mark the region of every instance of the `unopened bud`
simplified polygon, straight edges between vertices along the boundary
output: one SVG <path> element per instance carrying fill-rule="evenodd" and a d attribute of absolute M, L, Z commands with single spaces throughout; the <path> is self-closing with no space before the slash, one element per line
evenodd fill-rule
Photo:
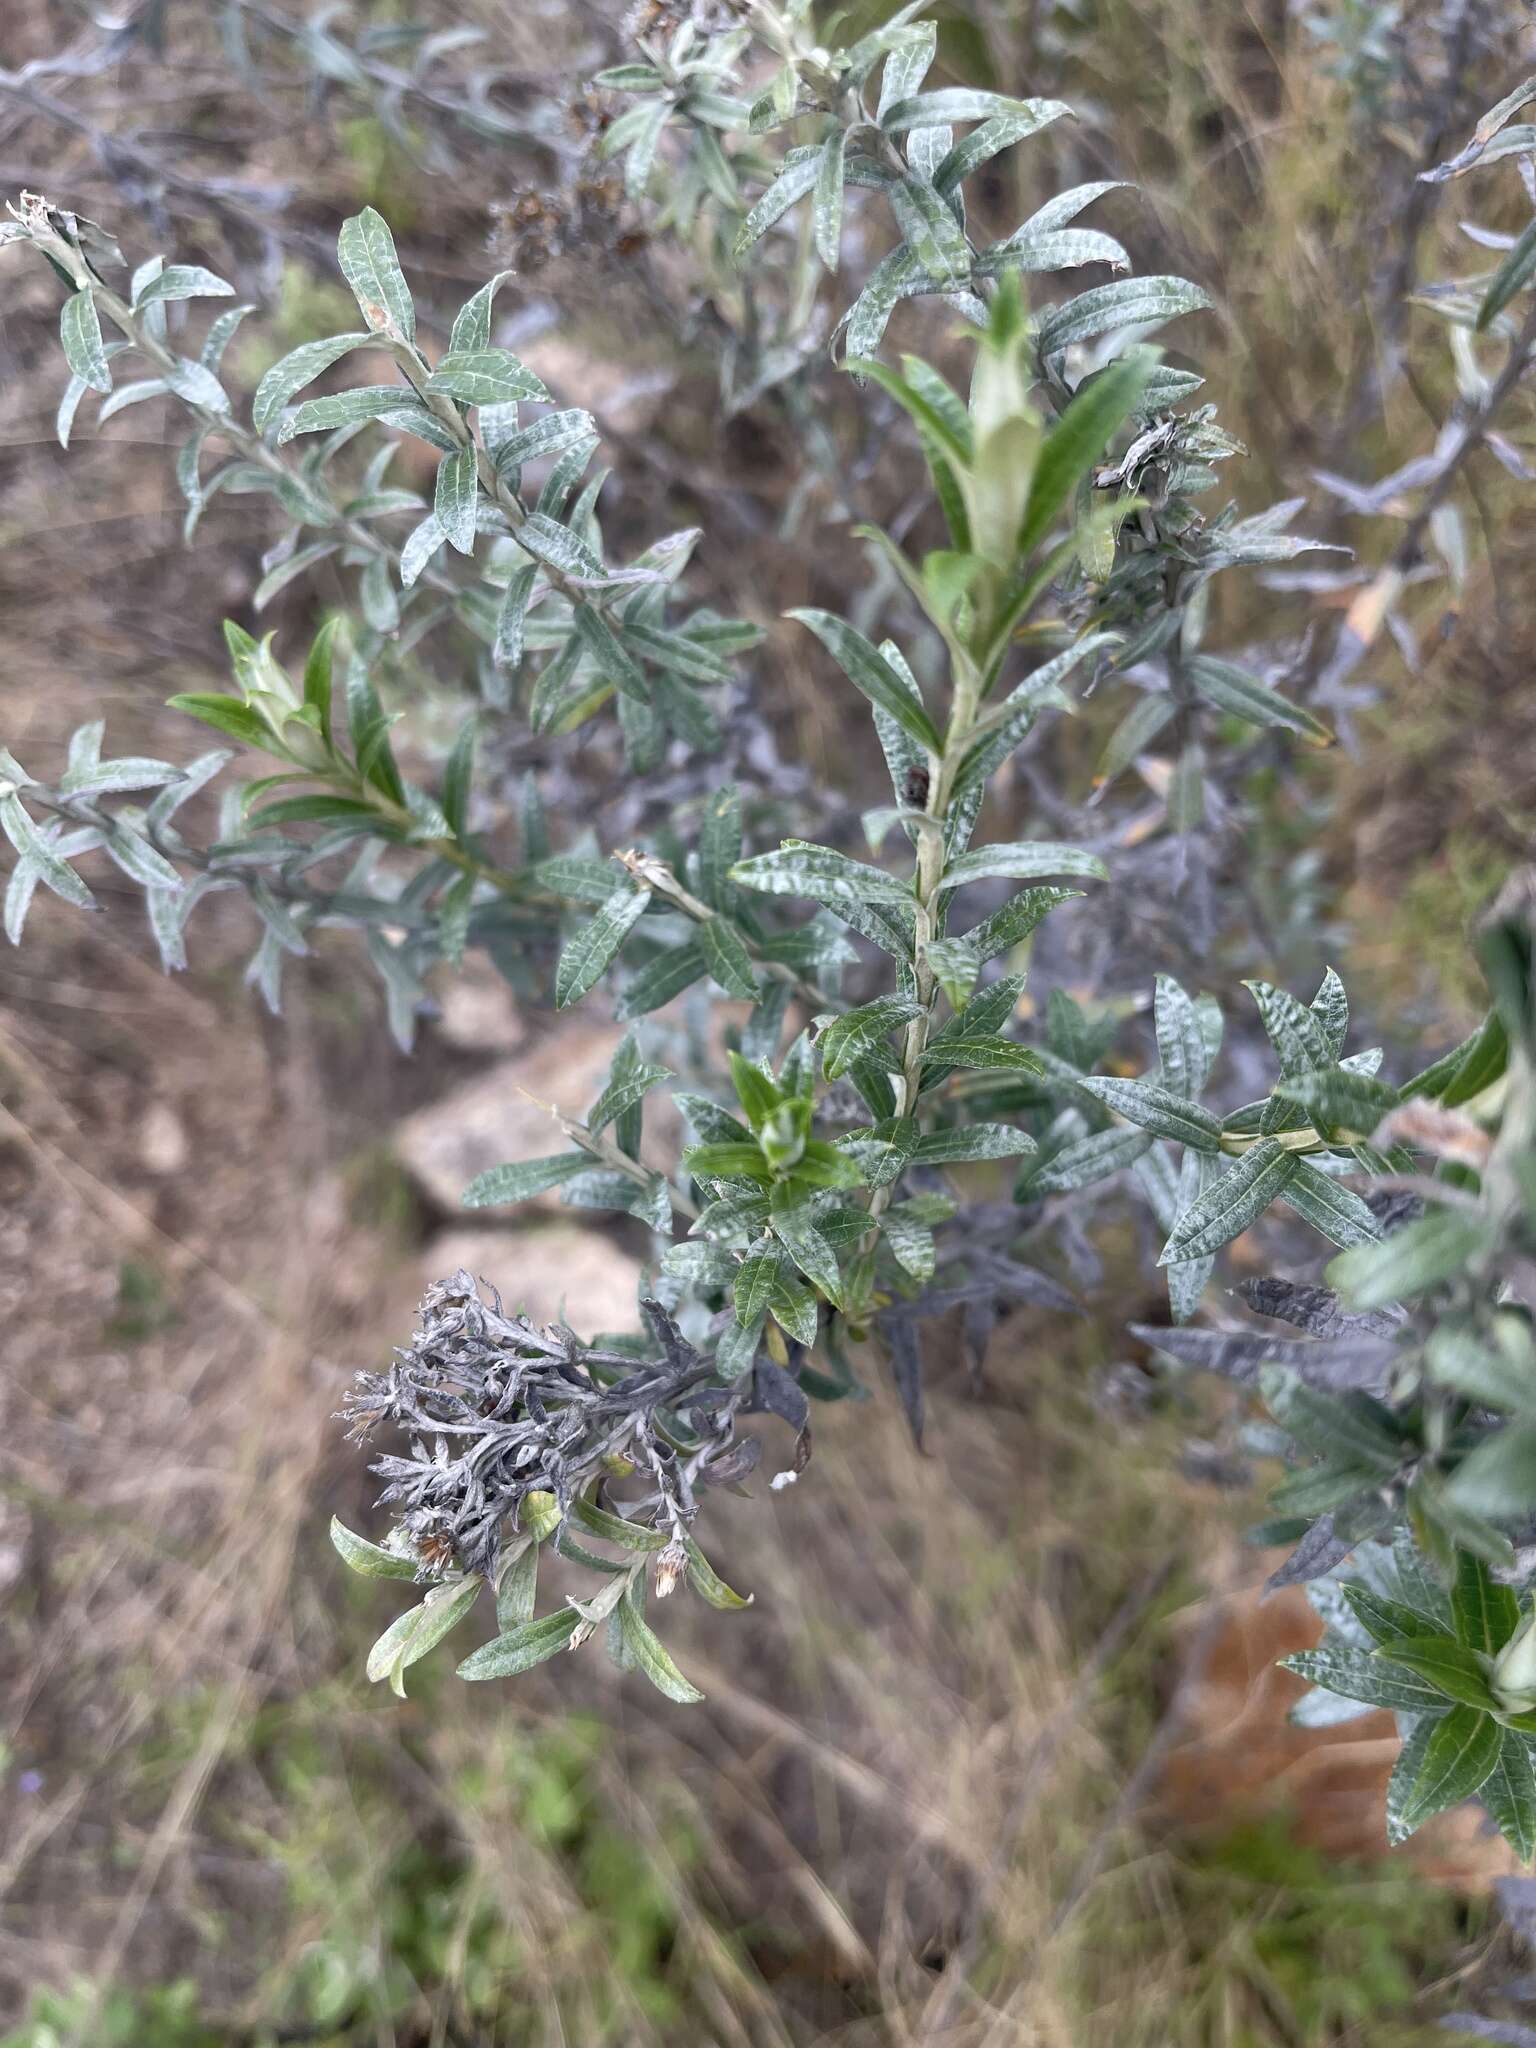
<path fill-rule="evenodd" d="M 667 1598 L 676 1588 L 687 1568 L 688 1556 L 686 1548 L 680 1538 L 674 1538 L 655 1558 L 654 1588 L 657 1599 Z"/>
<path fill-rule="evenodd" d="M 1510 1713 L 1525 1713 L 1536 1709 L 1536 1611 L 1525 1618 L 1495 1661 L 1490 1679 L 1491 1688 L 1502 1709 Z"/>

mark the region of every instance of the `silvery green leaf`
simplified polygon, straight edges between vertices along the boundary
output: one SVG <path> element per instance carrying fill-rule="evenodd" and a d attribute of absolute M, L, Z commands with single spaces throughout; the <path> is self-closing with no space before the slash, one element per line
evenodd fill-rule
<path fill-rule="evenodd" d="M 1280 1062 L 1282 1074 L 1289 1077 L 1334 1066 L 1327 1034 L 1318 1016 L 1284 990 L 1258 979 L 1244 982 L 1258 1006 L 1261 1021 Z"/>
<path fill-rule="evenodd" d="M 66 360 L 75 376 L 88 388 L 107 394 L 112 390 L 111 374 L 103 347 L 102 336 L 93 293 L 87 289 L 75 293 L 64 302 L 60 318 L 60 336 Z"/>
<path fill-rule="evenodd" d="M 877 264 L 846 318 L 845 348 L 849 363 L 862 363 L 876 357 L 895 305 L 904 297 L 917 295 L 933 289 L 914 252 L 903 243 Z"/>
<path fill-rule="evenodd" d="M 812 152 L 809 158 L 787 165 L 751 208 L 737 235 L 734 247 L 735 258 L 739 261 L 750 247 L 794 205 L 814 189 L 820 169 L 820 152 Z"/>
<path fill-rule="evenodd" d="M 626 649 L 603 615 L 590 604 L 583 603 L 576 606 L 573 616 L 574 630 L 597 672 L 623 695 L 644 704 L 650 701 L 650 690 L 642 669 Z"/>
<path fill-rule="evenodd" d="M 354 1533 L 333 1516 L 329 1532 L 332 1545 L 351 1569 L 366 1577 L 412 1580 L 416 1579 L 418 1567 L 415 1561 L 368 1541 Z"/>
<path fill-rule="evenodd" d="M 186 403 L 219 414 L 227 414 L 230 409 L 229 399 L 215 373 L 200 362 L 175 356 L 162 375 L 167 388 Z"/>
<path fill-rule="evenodd" d="M 695 941 L 704 955 L 710 975 L 726 993 L 750 1001 L 756 1001 L 759 991 L 751 958 L 740 935 L 726 919 L 717 916 L 704 921 L 696 928 Z"/>
<path fill-rule="evenodd" d="M 1133 703 L 1108 738 L 1094 777 L 1094 787 L 1104 788 L 1145 753 L 1155 738 L 1180 709 L 1168 694 L 1146 690 Z"/>
<path fill-rule="evenodd" d="M 787 614 L 811 628 L 858 690 L 937 760 L 943 745 L 936 728 L 913 691 L 880 652 L 855 628 L 830 613 L 801 607 Z"/>
<path fill-rule="evenodd" d="M 0 826 L 18 854 L 53 893 L 81 908 L 96 909 L 97 905 L 91 892 L 35 826 L 12 787 L 0 797 Z M 0 781 L 0 789 L 6 789 L 6 783 Z M 12 780 L 5 769 L 7 781 Z"/>
<path fill-rule="evenodd" d="M 839 124 L 822 144 L 816 179 L 813 212 L 813 233 L 818 255 L 827 271 L 836 273 L 840 258 L 844 194 L 845 160 L 848 131 Z"/>
<path fill-rule="evenodd" d="M 505 349 L 489 347 L 465 351 L 453 350 L 443 356 L 427 380 L 426 391 L 472 406 L 496 405 L 524 399 L 549 400 L 549 394 L 542 381 L 514 355 Z"/>
<path fill-rule="evenodd" d="M 624 939 L 647 907 L 649 893 L 626 881 L 613 891 L 594 916 L 572 936 L 562 951 L 556 970 L 555 993 L 557 1008 L 567 1008 L 590 990 L 622 946 Z"/>
<path fill-rule="evenodd" d="M 518 1624 L 466 1657 L 457 1667 L 457 1676 L 473 1682 L 517 1675 L 570 1647 L 582 1618 L 573 1607 Z"/>
<path fill-rule="evenodd" d="M 1043 887 L 1021 891 L 964 935 L 983 963 L 1021 943 L 1050 911 L 1066 902 L 1079 899 L 1083 892 L 1059 888 Z"/>
<path fill-rule="evenodd" d="M 251 304 L 239 304 L 224 311 L 210 323 L 199 353 L 199 361 L 211 371 L 217 372 L 229 343 L 245 317 L 257 309 Z"/>
<path fill-rule="evenodd" d="M 514 571 L 508 583 L 498 614 L 493 657 L 498 666 L 515 670 L 522 662 L 525 644 L 528 603 L 537 573 L 533 565 Z"/>
<path fill-rule="evenodd" d="M 817 1225 L 816 1214 L 804 1198 L 783 1182 L 775 1186 L 770 1197 L 770 1212 L 773 1230 L 795 1264 L 827 1300 L 837 1306 L 841 1297 L 841 1281 L 835 1253 Z"/>
<path fill-rule="evenodd" d="M 1037 347 L 1042 358 L 1062 353 L 1072 345 L 1114 330 L 1157 326 L 1186 313 L 1210 308 L 1210 297 L 1196 285 L 1177 277 L 1164 275 L 1122 280 L 1091 289 L 1043 315 L 1037 335 Z"/>
<path fill-rule="evenodd" d="M 848 899 L 868 903 L 907 903 L 911 897 L 910 885 L 899 878 L 826 847 L 790 838 L 777 850 L 739 861 L 730 871 L 731 879 L 748 887 L 772 894 L 804 895 L 820 901 Z"/>
<path fill-rule="evenodd" d="M 1178 1220 L 1158 1261 L 1163 1265 L 1207 1255 L 1244 1232 L 1285 1189 L 1294 1175 L 1299 1160 L 1271 1138 L 1265 1138 L 1243 1155 L 1236 1165 L 1211 1184 Z"/>
<path fill-rule="evenodd" d="M 1334 1060 L 1340 1059 L 1347 1036 L 1349 1017 L 1348 997 L 1340 977 L 1330 965 L 1326 971 L 1310 1007 L 1322 1026 L 1329 1051 Z"/>
<path fill-rule="evenodd" d="M 367 1661 L 367 1676 L 374 1682 L 387 1678 L 394 1693 L 405 1698 L 404 1671 L 431 1651 L 469 1613 L 485 1583 L 480 1578 L 471 1578 L 434 1588 L 423 1602 L 400 1617 L 373 1646 Z"/>
<path fill-rule="evenodd" d="M 344 222 L 338 238 L 338 262 L 371 330 L 415 342 L 415 312 L 411 296 L 400 268 L 393 237 L 386 220 L 373 208 L 369 207 Z"/>
<path fill-rule="evenodd" d="M 1022 230 L 982 252 L 976 266 L 982 275 L 993 275 L 1009 267 L 1027 274 L 1049 273 L 1099 262 L 1120 270 L 1129 269 L 1129 257 L 1119 241 L 1097 230 L 1073 229 L 1043 232 Z"/>
<path fill-rule="evenodd" d="M 1406 1670 L 1380 1660 L 1366 1650 L 1331 1648 L 1296 1653 L 1279 1660 L 1282 1667 L 1318 1685 L 1349 1698 L 1407 1713 L 1439 1714 L 1446 1709 L 1447 1699 L 1431 1685 Z"/>
<path fill-rule="evenodd" d="M 1209 1061 L 1205 1037 L 1195 1005 L 1174 977 L 1161 974 L 1156 977 L 1154 999 L 1155 1028 L 1164 1084 L 1176 1094 L 1197 1100 L 1207 1079 Z"/>
<path fill-rule="evenodd" d="M 134 404 L 165 394 L 168 387 L 162 378 L 148 378 L 117 387 L 103 402 L 98 412 L 98 425 Z"/>
<path fill-rule="evenodd" d="M 1063 874 L 1095 879 L 1108 879 L 1108 871 L 1098 857 L 1081 848 L 1054 842 L 1026 842 L 987 846 L 959 856 L 946 866 L 944 888 L 957 888 L 975 880 L 997 878 L 1028 879 L 1039 876 Z"/>
<path fill-rule="evenodd" d="M 1469 1705 L 1457 1705 L 1434 1725 L 1423 1748 L 1416 1773 L 1405 1795 L 1390 1800 L 1389 1841 L 1400 1842 L 1432 1816 L 1473 1797 L 1498 1765 L 1505 1732 L 1492 1716 Z"/>
<path fill-rule="evenodd" d="M 1026 1132 L 1007 1125 L 992 1123 L 981 1123 L 930 1132 L 919 1137 L 912 1155 L 913 1162 L 922 1165 L 948 1164 L 1024 1156 L 1035 1152 L 1035 1142 Z"/>
<path fill-rule="evenodd" d="M 639 1603 L 636 1578 L 631 1577 L 615 1611 L 616 1626 L 623 1648 L 625 1665 L 640 1671 L 667 1699 L 684 1704 L 699 1702 L 705 1697 L 683 1674 L 644 1618 Z"/>
<path fill-rule="evenodd" d="M 316 563 L 334 554 L 339 544 L 333 540 L 316 542 L 299 549 L 269 570 L 257 586 L 252 598 L 253 609 L 259 612 L 283 589 Z"/>
<path fill-rule="evenodd" d="M 946 196 L 958 191 L 975 170 L 1005 149 L 1073 111 L 1064 103 L 1047 99 L 1017 102 L 1011 110 L 993 115 L 952 148 L 938 161 L 933 173 L 934 187 Z"/>
<path fill-rule="evenodd" d="M 1202 697 L 1218 709 L 1254 726 L 1291 730 L 1322 747 L 1333 744 L 1333 732 L 1302 707 L 1292 703 L 1248 672 L 1231 663 L 1202 655 L 1193 655 L 1184 662 L 1184 672 Z"/>
<path fill-rule="evenodd" d="M 599 557 L 567 527 L 544 514 L 536 512 L 521 524 L 516 537 L 520 546 L 537 561 L 564 577 L 588 585 L 600 583 L 606 578 L 606 572 Z"/>
<path fill-rule="evenodd" d="M 468 555 L 474 551 L 478 497 L 476 450 L 467 445 L 442 458 L 436 476 L 433 512 L 446 540 L 458 552 Z"/>
<path fill-rule="evenodd" d="M 672 1078 L 672 1070 L 662 1066 L 638 1064 L 622 1075 L 616 1074 L 601 1094 L 585 1120 L 588 1130 L 595 1135 L 620 1118 L 649 1092 L 666 1080 Z"/>
<path fill-rule="evenodd" d="M 400 577 L 403 588 L 410 590 L 445 542 L 447 537 L 434 511 L 423 518 L 407 537 L 401 548 Z M 528 570 L 528 575 L 531 583 L 532 572 Z"/>
<path fill-rule="evenodd" d="M 1080 1086 L 1117 1114 L 1154 1135 L 1170 1138 L 1196 1150 L 1214 1155 L 1220 1151 L 1221 1125 L 1218 1118 L 1198 1104 L 1153 1083 L 1109 1076 L 1084 1076 Z"/>
<path fill-rule="evenodd" d="M 1149 1151 L 1153 1142 L 1150 1132 L 1135 1128 L 1117 1128 L 1088 1134 L 1053 1153 L 1036 1172 L 1026 1169 L 1019 1186 L 1021 1199 L 1032 1200 L 1041 1195 L 1074 1191 L 1133 1165 Z"/>
<path fill-rule="evenodd" d="M 199 297 L 234 297 L 234 288 L 209 270 L 197 265 L 172 264 L 147 281 L 133 301 L 136 310 L 142 310 L 157 302 L 189 299 Z"/>
<path fill-rule="evenodd" d="M 287 404 L 302 389 L 340 358 L 357 348 L 377 345 L 377 337 L 369 333 L 346 333 L 304 344 L 285 355 L 264 374 L 257 387 L 252 407 L 253 424 L 262 433 L 279 418 Z M 402 389 L 396 396 L 402 398 L 406 395 Z"/>
<path fill-rule="evenodd" d="M 999 117 L 1017 116 L 1033 120 L 1036 126 L 1073 111 L 1063 103 L 1040 100 L 1019 100 L 991 92 L 962 87 L 941 88 L 894 102 L 880 119 L 886 133 L 898 133 L 914 128 L 987 121 Z"/>
<path fill-rule="evenodd" d="M 820 1047 L 824 1076 L 830 1081 L 837 1079 L 856 1061 L 872 1056 L 887 1058 L 894 1070 L 894 1059 L 883 1053 L 881 1043 L 889 1033 L 919 1016 L 919 1006 L 913 998 L 899 994 L 889 994 L 838 1016 L 822 1033 Z"/>
<path fill-rule="evenodd" d="M 399 385 L 351 387 L 342 391 L 303 402 L 282 418 L 277 435 L 277 446 L 283 446 L 299 435 L 332 430 L 400 410 L 409 397 Z"/>
<path fill-rule="evenodd" d="M 944 197 L 922 176 L 913 174 L 888 188 L 892 209 L 904 241 L 929 279 L 942 290 L 957 290 L 970 283 L 971 257 L 968 241 Z"/>
<path fill-rule="evenodd" d="M 1214 1268 L 1214 1259 L 1210 1254 L 1196 1259 L 1174 1262 L 1166 1267 L 1171 1316 L 1175 1324 L 1188 1323 L 1198 1309 Z M 1208 1155 L 1187 1147 L 1182 1158 L 1178 1190 L 1178 1206 L 1181 1213 L 1195 1202 L 1209 1185 L 1213 1162 Z"/>
<path fill-rule="evenodd" d="M 513 273 L 505 270 L 497 273 L 468 299 L 455 317 L 450 335 L 449 349 L 453 354 L 485 349 L 491 344 L 493 303 L 499 287 Z"/>
<path fill-rule="evenodd" d="M 497 1166 L 477 1175 L 462 1192 L 461 1201 L 464 1207 L 503 1206 L 527 1200 L 589 1169 L 593 1162 L 586 1152 L 578 1151 Z"/>
<path fill-rule="evenodd" d="M 399 599 L 392 580 L 389 562 L 380 555 L 366 565 L 359 583 L 359 603 L 365 621 L 372 630 L 383 635 L 394 634 L 400 623 Z"/>
<path fill-rule="evenodd" d="M 1528 1737 L 1512 1729 L 1504 1729 L 1497 1763 L 1479 1789 L 1479 1796 L 1522 1864 L 1529 1865 L 1536 1856 L 1536 1766 Z"/>
<path fill-rule="evenodd" d="M 499 437 L 492 453 L 498 473 L 506 475 L 528 462 L 577 448 L 590 449 L 596 445 L 598 436 L 593 416 L 584 409 L 572 408 L 546 413 L 526 427 Z"/>

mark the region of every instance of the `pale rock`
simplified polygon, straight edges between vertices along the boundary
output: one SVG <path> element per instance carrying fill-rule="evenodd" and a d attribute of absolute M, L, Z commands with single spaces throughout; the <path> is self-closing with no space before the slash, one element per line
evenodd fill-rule
<path fill-rule="evenodd" d="M 529 1034 L 510 986 L 483 954 L 468 953 L 461 969 L 447 978 L 438 993 L 438 1013 L 434 1027 L 437 1036 L 455 1049 L 471 1053 L 509 1054 L 517 1051 Z"/>
<path fill-rule="evenodd" d="M 460 1213 L 463 1190 L 477 1175 L 494 1166 L 555 1154 L 569 1149 L 567 1140 L 544 1104 L 552 1104 L 569 1117 L 583 1117 L 606 1084 L 610 1062 L 623 1033 L 616 1026 L 574 1018 L 399 1123 L 392 1142 L 398 1160 L 434 1204 L 449 1214 Z M 646 1100 L 644 1157 L 659 1167 L 676 1159 L 681 1120 L 663 1090 Z M 562 1208 L 557 1188 L 524 1205 L 551 1211 Z"/>
<path fill-rule="evenodd" d="M 185 1126 L 175 1110 L 166 1102 L 157 1101 L 150 1104 L 142 1120 L 139 1137 L 140 1160 L 147 1171 L 158 1176 L 175 1175 L 186 1166 L 190 1148 Z"/>
<path fill-rule="evenodd" d="M 500 1293 L 506 1311 L 526 1313 L 537 1326 L 563 1320 L 588 1340 L 600 1332 L 628 1332 L 641 1327 L 637 1303 L 642 1263 L 604 1233 L 564 1219 L 531 1218 L 521 1227 L 476 1230 L 458 1226 L 443 1231 L 428 1243 L 421 1255 L 421 1290 L 461 1269 Z"/>

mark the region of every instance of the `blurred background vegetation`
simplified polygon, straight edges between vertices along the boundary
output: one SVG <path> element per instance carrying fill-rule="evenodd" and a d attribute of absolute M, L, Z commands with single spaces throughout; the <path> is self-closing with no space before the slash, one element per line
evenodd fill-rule
<path fill-rule="evenodd" d="M 493 976 L 451 995 L 412 1061 L 387 1047 L 366 972 L 340 945 L 304 965 L 278 1023 L 241 986 L 239 931 L 192 978 L 162 980 L 133 927 L 44 906 L 27 952 L 0 960 L 0 1582 L 8 1607 L 0 1686 L 0 2041 L 6 2047 L 653 2048 L 653 2044 L 1271 2048 L 1419 2042 L 1498 1946 L 1483 1901 L 1502 1854 L 1453 1824 L 1388 1863 L 1379 1800 L 1395 1744 L 1387 1716 L 1304 1735 L 1283 1720 L 1298 1686 L 1267 1667 L 1312 1627 L 1295 1595 L 1259 1607 L 1240 1532 L 1257 1496 L 1218 1459 L 1231 1393 L 1149 1382 L 1122 1324 L 1156 1311 L 1112 1237 L 1101 1316 L 1024 1311 L 999 1331 L 978 1384 L 956 1357 L 935 1388 L 926 1456 L 887 1402 L 828 1410 L 799 1488 L 721 1503 L 718 1564 L 757 1604 L 734 1623 L 689 1617 L 681 1649 L 708 1702 L 683 1712 L 589 1659 L 468 1693 L 424 1665 L 407 1704 L 365 1688 L 359 1663 L 388 1599 L 340 1571 L 323 1538 L 330 1512 L 365 1523 L 369 1487 L 330 1419 L 349 1371 L 379 1358 L 442 1252 L 448 1208 L 426 1159 L 509 1098 L 531 1059 L 580 1065 L 580 1026 L 551 1047 Z M 348 319 L 330 264 L 336 222 L 366 201 L 385 209 L 436 328 L 496 261 L 517 265 L 521 351 L 602 426 L 620 523 L 704 526 L 695 593 L 769 626 L 756 697 L 783 754 L 857 803 L 863 771 L 776 620 L 784 606 L 846 596 L 866 571 L 842 498 L 897 510 L 912 480 L 883 448 L 839 443 L 839 392 L 823 389 L 825 447 L 801 462 L 794 385 L 721 411 L 713 308 L 670 289 L 675 254 L 621 207 L 570 210 L 569 174 L 598 118 L 578 82 L 623 47 L 619 0 L 438 0 L 318 10 L 164 3 L 118 10 L 0 0 L 0 178 L 111 223 L 134 258 L 160 248 L 234 275 L 271 315 L 231 380 L 249 386 L 279 352 Z M 1454 204 L 1415 181 L 1530 64 L 1524 6 L 1335 0 L 956 0 L 937 8 L 946 59 L 970 82 L 1068 98 L 1085 119 L 1001 178 L 1134 180 L 1113 223 L 1143 270 L 1181 270 L 1217 301 L 1202 355 L 1224 422 L 1248 444 L 1244 503 L 1308 492 L 1307 528 L 1384 561 L 1395 508 L 1358 518 L 1312 472 L 1370 481 L 1430 447 L 1455 395 L 1443 329 L 1412 305 L 1418 281 L 1465 264 Z M 1503 536 L 1370 663 L 1354 740 L 1262 806 L 1252 883 L 1282 947 L 1347 946 L 1365 1006 L 1438 1047 L 1472 1021 L 1463 927 L 1529 839 L 1536 774 L 1522 488 L 1486 454 L 1470 464 L 1467 522 Z M 153 752 L 171 690 L 219 687 L 219 617 L 245 615 L 262 541 L 238 505 L 220 500 L 188 553 L 154 406 L 138 407 L 63 460 L 53 442 L 56 301 L 47 277 L 12 266 L 0 306 L 0 610 L 8 739 L 42 762 L 79 719 L 105 708 L 121 750 Z M 516 1299 L 559 1295 L 634 1252 L 623 1237 L 542 1224 L 453 1244 Z M 1275 639 L 1305 665 L 1352 591 L 1281 598 L 1235 578 L 1252 612 L 1221 621 L 1227 641 Z M 383 30 L 485 30 L 413 75 Z M 1089 706 L 1059 764 L 1080 789 L 1116 714 Z M 309 588 L 267 615 L 286 638 L 314 624 Z M 1114 1463 L 1094 1448 L 1105 1405 L 1120 1414 Z"/>

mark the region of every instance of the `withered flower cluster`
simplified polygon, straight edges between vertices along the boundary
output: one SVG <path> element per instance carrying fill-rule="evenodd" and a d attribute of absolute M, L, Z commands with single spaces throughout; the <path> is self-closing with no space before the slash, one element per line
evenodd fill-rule
<path fill-rule="evenodd" d="M 518 1530 L 529 1494 L 551 1495 L 562 1514 L 594 1479 L 626 1482 L 625 1518 L 680 1534 L 694 1518 L 700 1487 L 741 1480 L 757 1461 L 758 1444 L 735 1434 L 737 1414 L 751 1404 L 751 1381 L 727 1387 L 654 1298 L 641 1303 L 656 1356 L 639 1361 L 625 1351 L 586 1344 L 564 1324 L 539 1330 L 525 1317 L 505 1314 L 499 1295 L 486 1302 L 467 1270 L 431 1286 L 420 1307 L 418 1332 L 385 1373 L 360 1372 L 342 1414 L 359 1443 L 384 1426 L 407 1434 L 408 1451 L 382 1455 L 370 1468 L 387 1481 L 379 1503 L 394 1506 L 398 1529 L 428 1576 L 452 1567 L 494 1577 L 505 1532 Z"/>

